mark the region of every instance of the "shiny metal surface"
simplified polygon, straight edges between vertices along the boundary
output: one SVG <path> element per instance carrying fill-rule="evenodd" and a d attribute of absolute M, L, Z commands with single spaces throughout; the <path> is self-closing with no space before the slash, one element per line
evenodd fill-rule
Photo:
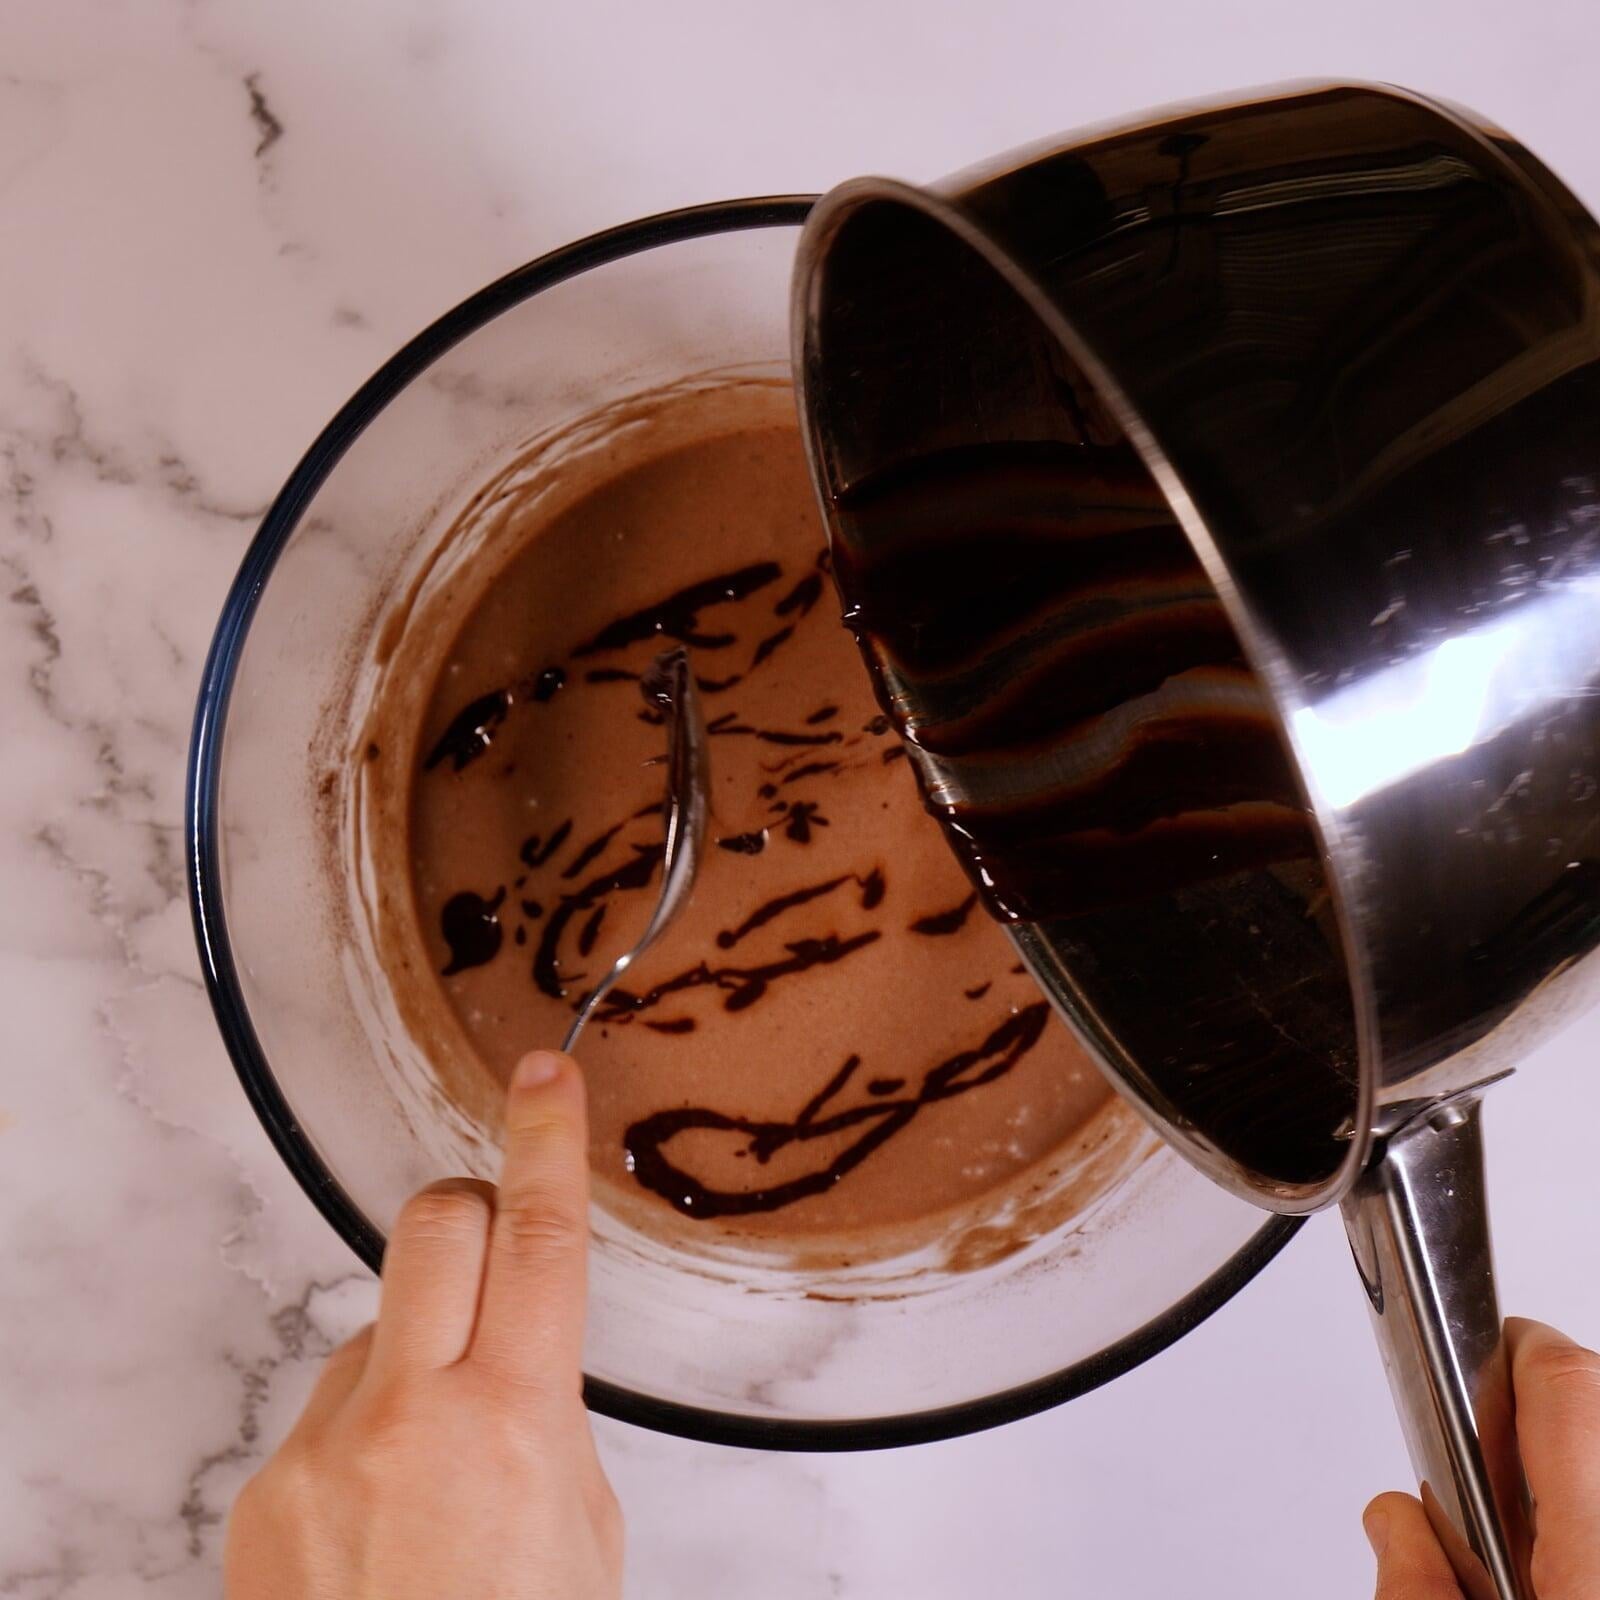
<path fill-rule="evenodd" d="M 561 1045 L 569 1054 L 599 1005 L 631 966 L 671 923 L 691 892 L 702 855 L 708 812 L 709 788 L 704 720 L 687 650 L 678 645 L 660 655 L 639 685 L 647 704 L 664 712 L 667 722 L 666 784 L 663 805 L 664 843 L 658 899 L 648 923 L 633 947 L 620 955 L 582 1002 Z"/>
<path fill-rule="evenodd" d="M 1369 1300 L 1375 1330 L 1430 1519 L 1473 1600 L 1529 1594 L 1529 1523 L 1525 1485 L 1517 1467 L 1513 1405 L 1494 1278 L 1485 1199 L 1480 1100 L 1472 1094 L 1425 1113 L 1389 1140 L 1386 1151 L 1342 1203 L 1354 1258 Z"/>
<path fill-rule="evenodd" d="M 1478 1182 L 1446 1182 L 1477 1133 L 1426 1131 L 1431 1108 L 1512 1069 L 1533 1040 L 1597 998 L 1600 956 L 1600 230 L 1560 183 L 1509 136 L 1402 90 L 1321 84 L 1178 112 L 1008 157 L 928 191 L 867 179 L 825 196 L 807 227 L 796 284 L 797 371 L 839 578 L 886 708 L 901 722 L 928 799 L 1046 991 L 1153 1121 L 1192 1161 L 1235 1192 L 1287 1213 L 1342 1200 L 1385 1307 L 1378 1324 L 1420 1471 L 1457 1542 L 1488 1563 L 1487 1594 L 1520 1595 L 1516 1525 L 1514 1456 L 1482 1410 L 1499 1331 Z M 1150 512 L 1136 529 L 1160 554 L 1114 582 L 1060 555 L 1096 516 L 1097 539 L 1140 498 L 1136 466 L 1186 539 L 1187 569 L 1164 548 Z M 1055 562 L 1022 597 L 1011 580 L 1043 534 L 1012 467 L 1020 444 L 1064 475 Z M 1185 643 L 1146 682 L 1108 663 L 1118 634 L 1170 644 L 1182 613 Z M 1278 754 L 1228 786 L 1239 729 L 1266 716 Z M 1171 708 L 1171 684 L 1222 674 L 1235 698 Z M 1299 809 L 1308 842 L 1249 846 L 1252 829 Z M 924 594 L 912 556 L 938 548 L 963 580 Z M 1097 840 L 1131 863 L 1120 884 L 1085 876 Z M 1108 684 L 1101 703 L 1081 703 L 1068 660 L 1093 662 Z M 978 620 L 944 656 L 931 648 L 954 607 Z M 997 523 L 971 485 L 1005 480 L 1012 508 Z M 938 498 L 902 488 L 950 472 L 968 474 Z M 1129 779 L 1152 740 L 1164 756 L 1142 790 Z M 1209 598 L 1232 631 L 1193 621 Z M 1193 841 L 1225 839 L 1208 871 Z"/>

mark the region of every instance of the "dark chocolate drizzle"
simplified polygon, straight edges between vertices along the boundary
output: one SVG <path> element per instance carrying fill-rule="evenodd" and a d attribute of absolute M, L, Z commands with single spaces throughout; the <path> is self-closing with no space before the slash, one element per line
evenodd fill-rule
<path fill-rule="evenodd" d="M 815 802 L 796 801 L 792 803 L 785 802 L 782 808 L 786 814 L 784 833 L 789 840 L 802 844 L 810 844 L 813 828 L 830 826 L 829 820 L 821 814 L 820 806 Z"/>
<path fill-rule="evenodd" d="M 908 1124 L 924 1105 L 972 1090 L 1009 1070 L 1035 1042 L 1045 1022 L 1045 1007 L 1035 1006 L 1006 1020 L 979 1045 L 935 1066 L 911 1094 L 902 1075 L 878 1075 L 865 1082 L 866 1104 L 830 1112 L 861 1066 L 853 1055 L 790 1122 L 762 1121 L 695 1107 L 666 1110 L 632 1125 L 625 1140 L 636 1179 L 688 1215 L 703 1218 L 777 1209 L 835 1184 Z M 743 964 L 700 961 L 643 991 L 612 990 L 597 1019 L 607 1026 L 636 1023 L 663 1035 L 684 1037 L 698 1026 L 694 1015 L 653 1015 L 669 1000 L 703 989 L 717 992 L 722 1011 L 735 1014 L 759 1003 L 776 983 L 847 959 L 881 939 L 881 929 L 783 940 L 772 958 Z M 632 844 L 630 858 L 545 902 L 523 898 L 515 943 L 533 945 L 531 976 L 541 993 L 563 1000 L 584 974 L 561 970 L 564 947 L 582 961 L 593 954 L 615 896 L 649 887 L 663 857 L 659 844 Z M 571 653 L 571 662 L 665 637 L 708 652 L 737 644 L 739 633 L 703 622 L 701 613 L 759 592 L 782 577 L 778 564 L 764 561 L 690 585 L 662 601 L 612 621 Z M 857 1136 L 819 1172 L 746 1193 L 718 1194 L 672 1164 L 665 1148 L 678 1134 L 695 1128 L 740 1132 L 750 1143 L 737 1153 L 765 1165 L 780 1149 L 854 1131 Z M 803 719 L 803 728 L 757 728 L 732 709 L 706 726 L 712 736 L 750 738 L 787 752 L 766 770 L 783 776 L 759 791 L 771 801 L 779 789 L 838 772 L 849 760 L 814 759 L 816 750 L 863 742 L 830 726 L 841 708 L 826 702 Z M 520 702 L 549 702 L 569 681 L 569 667 L 554 664 L 462 709 L 433 750 L 427 768 L 450 761 L 458 772 L 486 750 L 509 711 Z M 718 950 L 727 953 L 791 912 L 854 885 L 862 912 L 877 910 L 886 894 L 885 873 L 878 867 L 867 874 L 845 873 L 773 898 L 715 937 Z M 444 914 L 453 972 L 493 959 L 500 949 L 502 889 L 490 900 L 465 891 L 448 902 Z M 747 672 L 768 664 L 822 597 L 826 551 L 816 567 L 784 591 L 771 610 L 782 624 L 758 639 Z M 787 840 L 804 845 L 830 823 L 815 800 L 777 799 L 770 807 Z M 568 817 L 546 837 L 533 833 L 520 845 L 520 862 L 530 870 L 548 866 L 571 841 L 575 823 Z M 559 871 L 568 886 L 601 859 L 632 819 L 623 819 L 583 843 Z M 641 674 L 618 664 L 583 668 L 582 682 L 595 685 L 640 681 Z M 719 837 L 720 848 L 754 856 L 765 850 L 768 829 Z M 919 921 L 919 932 L 954 932 L 971 908 L 971 902 Z M 706 694 L 732 689 L 746 674 L 695 680 Z M 878 715 L 861 730 L 876 737 L 890 732 L 889 719 Z M 905 753 L 896 742 L 881 753 L 885 762 Z"/>
<path fill-rule="evenodd" d="M 707 723 L 706 730 L 709 735 L 722 736 L 752 736 L 760 741 L 787 746 L 825 746 L 841 743 L 843 735 L 836 730 L 811 734 L 794 731 L 759 729 L 739 721 L 737 712 L 730 711 Z"/>
<path fill-rule="evenodd" d="M 813 572 L 799 580 L 795 585 L 774 607 L 775 614 L 785 618 L 795 612 L 800 618 L 808 614 L 820 596 L 822 588 L 822 579 L 819 573 Z"/>
<path fill-rule="evenodd" d="M 573 918 L 592 909 L 611 895 L 624 890 L 642 888 L 651 881 L 665 851 L 661 844 L 635 845 L 634 859 L 611 871 L 600 875 L 570 894 L 562 896 L 544 923 L 532 966 L 532 975 L 539 990 L 552 998 L 563 999 L 568 995 L 559 968 L 559 949 L 562 937 Z"/>
<path fill-rule="evenodd" d="M 592 952 L 606 915 L 607 907 L 606 903 L 600 903 L 591 913 L 580 930 L 577 945 L 580 956 L 587 956 Z"/>
<path fill-rule="evenodd" d="M 909 931 L 920 935 L 937 937 L 951 935 L 959 931 L 966 923 L 979 898 L 975 892 L 957 905 L 943 912 L 929 914 L 915 920 L 909 926 Z"/>
<path fill-rule="evenodd" d="M 751 967 L 723 966 L 713 967 L 705 960 L 640 994 L 620 988 L 613 989 L 603 1003 L 598 1020 L 619 1023 L 638 1013 L 655 1006 L 668 996 L 703 987 L 714 987 L 724 992 L 723 1010 L 733 1014 L 747 1009 L 762 999 L 773 982 L 822 966 L 835 964 L 882 937 L 875 928 L 845 939 L 836 934 L 784 943 L 785 957 Z"/>
<path fill-rule="evenodd" d="M 764 662 L 783 644 L 793 635 L 794 625 L 788 625 L 761 639 L 758 643 L 752 658 L 751 668 L 758 667 Z"/>
<path fill-rule="evenodd" d="M 807 762 L 791 770 L 782 779 L 778 787 L 785 787 L 809 777 L 839 771 L 845 763 L 835 760 Z"/>
<path fill-rule="evenodd" d="M 731 950 L 747 936 L 792 909 L 833 892 L 847 882 L 854 881 L 861 889 L 861 909 L 871 909 L 881 902 L 885 882 L 880 868 L 863 878 L 853 874 L 845 874 L 772 898 L 756 909 L 734 929 L 719 932 L 715 940 L 718 949 Z"/>
<path fill-rule="evenodd" d="M 430 771 L 448 759 L 454 772 L 459 773 L 489 748 L 500 725 L 505 719 L 511 704 L 511 694 L 502 688 L 471 701 L 453 718 L 425 760 L 424 769 Z"/>
<path fill-rule="evenodd" d="M 699 612 L 715 605 L 740 600 L 777 580 L 782 570 L 776 562 L 761 562 L 687 586 L 658 603 L 615 620 L 572 652 L 575 657 L 620 650 L 643 640 L 662 636 L 696 648 L 709 650 L 725 648 L 736 641 L 734 633 L 707 633 L 700 630 Z"/>
<path fill-rule="evenodd" d="M 441 971 L 445 977 L 489 963 L 498 954 L 504 936 L 497 913 L 507 894 L 503 885 L 490 897 L 486 898 L 470 891 L 462 891 L 452 896 L 443 906 L 441 914 L 441 933 L 450 951 L 450 961 Z"/>
<path fill-rule="evenodd" d="M 778 580 L 783 571 L 777 562 L 760 562 L 692 584 L 646 608 L 616 619 L 571 652 L 574 659 L 622 650 L 643 640 L 663 636 L 704 650 L 723 649 L 738 642 L 735 632 L 701 632 L 700 612 L 716 605 L 740 601 Z M 458 774 L 485 752 L 517 699 L 547 704 L 568 681 L 567 668 L 554 663 L 518 683 L 515 689 L 499 688 L 475 699 L 456 714 L 427 757 L 423 769 L 430 771 L 448 760 Z M 775 615 L 794 619 L 757 643 L 750 670 L 764 663 L 793 634 L 796 623 L 810 612 L 821 592 L 821 576 L 814 571 L 797 582 L 774 607 Z M 744 733 L 777 743 L 833 742 L 832 738 L 822 739 L 743 727 L 708 730 Z M 587 668 L 584 681 L 594 684 L 639 680 L 639 673 L 620 667 Z M 705 693 L 720 693 L 745 680 L 741 672 L 721 679 L 697 677 L 697 686 Z M 640 720 L 659 725 L 660 716 L 648 711 L 639 713 Z"/>
<path fill-rule="evenodd" d="M 626 824 L 626 819 L 607 829 L 583 846 L 569 865 L 562 870 L 561 877 L 567 880 L 574 879 L 600 855 Z"/>
<path fill-rule="evenodd" d="M 691 1107 L 662 1110 L 631 1125 L 623 1136 L 631 1172 L 638 1183 L 690 1218 L 702 1220 L 774 1211 L 829 1190 L 908 1125 L 925 1106 L 966 1093 L 1009 1073 L 1037 1042 L 1048 1020 L 1048 1007 L 1040 1001 L 1007 1018 L 975 1048 L 959 1052 L 928 1071 L 914 1095 L 888 1099 L 901 1080 L 877 1079 L 867 1086 L 874 1099 L 824 1116 L 825 1107 L 845 1089 L 861 1064 L 853 1054 L 791 1122 L 732 1115 L 711 1108 Z M 731 1191 L 714 1189 L 671 1161 L 666 1149 L 673 1139 L 694 1129 L 743 1135 L 749 1152 L 761 1166 L 786 1147 L 838 1136 L 857 1128 L 861 1133 L 822 1167 L 770 1187 Z"/>
<path fill-rule="evenodd" d="M 534 834 L 524 840 L 519 850 L 519 856 L 523 864 L 531 869 L 542 866 L 558 851 L 572 831 L 573 819 L 566 819 L 553 831 L 548 840 L 542 840 L 540 835 Z"/>

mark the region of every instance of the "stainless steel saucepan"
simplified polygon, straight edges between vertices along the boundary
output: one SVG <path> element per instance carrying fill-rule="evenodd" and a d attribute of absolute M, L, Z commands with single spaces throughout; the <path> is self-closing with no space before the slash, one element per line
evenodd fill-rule
<path fill-rule="evenodd" d="M 1471 1594 L 1527 1600 L 1528 1516 L 1513 1432 L 1485 1209 L 1478 1097 L 1545 1032 L 1596 997 L 1600 911 L 1600 231 L 1564 187 L 1511 137 L 1463 111 L 1391 88 L 1315 85 L 1173 112 L 1011 156 L 927 190 L 863 179 L 826 196 L 806 227 L 796 285 L 797 370 L 837 577 L 886 707 L 901 724 L 930 805 L 1043 988 L 1126 1092 L 1187 1158 L 1232 1191 L 1281 1213 L 1341 1205 L 1427 1506 Z"/>

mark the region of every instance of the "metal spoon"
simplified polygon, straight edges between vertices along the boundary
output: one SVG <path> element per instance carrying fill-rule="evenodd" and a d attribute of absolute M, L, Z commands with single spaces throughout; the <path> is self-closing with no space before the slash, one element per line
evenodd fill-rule
<path fill-rule="evenodd" d="M 659 896 L 650 920 L 635 945 L 619 957 L 583 1001 L 562 1043 L 563 1052 L 570 1053 L 587 1023 L 619 979 L 675 917 L 692 889 L 703 847 L 707 815 L 708 786 L 705 727 L 687 651 L 680 645 L 661 654 L 639 684 L 647 704 L 666 712 L 668 731 L 666 798 L 664 804 L 665 831 Z"/>

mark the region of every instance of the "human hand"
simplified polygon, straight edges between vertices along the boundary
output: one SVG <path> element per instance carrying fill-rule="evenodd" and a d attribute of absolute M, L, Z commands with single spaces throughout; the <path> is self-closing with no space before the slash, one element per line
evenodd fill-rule
<path fill-rule="evenodd" d="M 1506 1323 L 1521 1458 L 1535 1505 L 1532 1581 L 1537 1600 L 1588 1600 L 1600 1594 L 1600 1356 L 1541 1323 L 1511 1318 Z M 1389 1493 L 1374 1499 L 1364 1514 L 1364 1525 L 1378 1558 L 1377 1600 L 1462 1600 L 1462 1593 L 1419 1501 L 1410 1495 Z"/>
<path fill-rule="evenodd" d="M 620 1511 L 598 1461 L 581 1395 L 581 1346 L 585 1304 L 588 1184 L 585 1101 L 581 1075 L 569 1058 L 541 1051 L 519 1063 L 507 1101 L 504 1165 L 499 1187 L 461 1179 L 435 1184 L 407 1202 L 388 1242 L 378 1321 L 332 1355 L 294 1431 L 238 1499 L 229 1523 L 224 1584 L 228 1600 L 437 1600 L 448 1595 L 500 1600 L 609 1600 L 620 1594 L 623 1532 Z"/>

